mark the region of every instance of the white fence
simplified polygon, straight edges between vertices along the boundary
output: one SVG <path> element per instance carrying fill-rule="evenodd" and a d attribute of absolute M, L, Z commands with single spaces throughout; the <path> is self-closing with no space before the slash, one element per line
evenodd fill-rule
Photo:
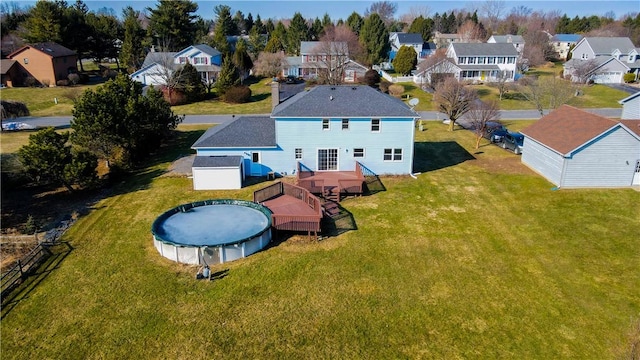
<path fill-rule="evenodd" d="M 412 82 L 414 77 L 410 76 L 393 76 L 383 70 L 380 70 L 382 78 L 383 78 L 393 83 L 400 82 Z"/>

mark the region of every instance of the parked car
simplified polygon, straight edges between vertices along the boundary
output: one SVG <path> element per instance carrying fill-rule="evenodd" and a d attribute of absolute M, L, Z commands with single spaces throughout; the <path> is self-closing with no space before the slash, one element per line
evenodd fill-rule
<path fill-rule="evenodd" d="M 490 121 L 486 123 L 486 129 L 484 135 L 485 138 L 489 140 L 493 143 L 497 143 L 501 141 L 503 136 L 507 134 L 508 132 L 507 128 L 499 122 Z"/>
<path fill-rule="evenodd" d="M 502 138 L 502 148 L 512 150 L 516 154 L 521 154 L 523 149 L 524 135 L 518 132 L 507 132 Z"/>

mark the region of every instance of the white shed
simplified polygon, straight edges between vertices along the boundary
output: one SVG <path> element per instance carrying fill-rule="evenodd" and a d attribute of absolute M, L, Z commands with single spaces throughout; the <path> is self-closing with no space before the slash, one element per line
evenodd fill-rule
<path fill-rule="evenodd" d="M 632 126 L 627 122 L 621 122 L 584 111 L 567 105 L 563 105 L 523 130 L 526 150 L 522 156 L 521 161 L 559 187 L 627 187 L 640 185 L 640 128 Z"/>
<path fill-rule="evenodd" d="M 194 190 L 217 190 L 238 189 L 242 188 L 242 184 L 244 179 L 243 162 L 242 156 L 196 156 L 192 168 Z"/>

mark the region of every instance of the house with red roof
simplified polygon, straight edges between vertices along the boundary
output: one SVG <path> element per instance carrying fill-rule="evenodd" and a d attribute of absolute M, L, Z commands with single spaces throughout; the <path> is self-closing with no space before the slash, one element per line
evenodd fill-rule
<path fill-rule="evenodd" d="M 619 187 L 640 186 L 640 125 L 640 120 L 617 120 L 604 117 L 567 105 L 563 105 L 521 131 L 525 138 L 526 153 L 524 151 L 521 160 L 524 164 L 540 174 L 558 187 L 576 188 L 583 187 Z"/>

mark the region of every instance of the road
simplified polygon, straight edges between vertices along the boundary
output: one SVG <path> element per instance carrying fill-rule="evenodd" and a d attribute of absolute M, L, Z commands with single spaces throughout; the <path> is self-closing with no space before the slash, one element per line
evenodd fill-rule
<path fill-rule="evenodd" d="M 70 126 L 71 116 L 57 116 L 55 117 L 22 117 L 14 119 L 5 120 L 5 122 L 21 122 L 34 127 L 45 127 L 52 126 L 58 128 L 65 128 Z M 241 115 L 186 115 L 183 124 L 223 124 L 229 122 L 237 116 L 269 116 L 269 114 L 245 114 Z M 501 120 L 522 120 L 539 119 L 541 115 L 535 110 L 501 110 Z M 597 114 L 607 117 L 614 118 L 620 118 L 622 109 L 618 108 L 604 108 L 602 109 L 582 109 Z M 418 111 L 421 119 L 428 120 L 442 120 L 446 118 L 445 114 L 434 111 Z M 545 115 L 549 112 L 545 110 Z"/>

